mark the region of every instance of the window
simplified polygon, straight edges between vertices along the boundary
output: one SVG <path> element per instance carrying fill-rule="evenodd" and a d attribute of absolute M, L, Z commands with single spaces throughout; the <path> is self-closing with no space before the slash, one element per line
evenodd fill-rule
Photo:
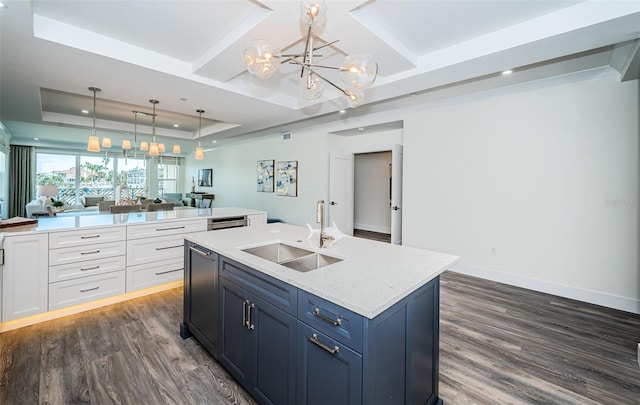
<path fill-rule="evenodd" d="M 127 184 L 129 189 L 130 194 L 129 198 L 136 199 L 140 197 L 146 196 L 147 187 L 145 162 L 143 159 L 129 158 L 125 160 L 124 158 L 117 158 L 118 178 L 115 184 Z"/>
<path fill-rule="evenodd" d="M 77 196 L 104 196 L 105 200 L 114 200 L 113 173 L 114 173 L 113 160 L 106 156 L 80 156 L 80 163 L 79 167 L 80 176 L 77 189 Z"/>
<path fill-rule="evenodd" d="M 48 185 L 50 184 L 58 186 L 58 195 L 56 198 L 68 204 L 75 204 L 76 200 L 76 156 L 54 154 L 36 153 L 36 177 L 35 188 L 39 185 Z"/>
<path fill-rule="evenodd" d="M 179 170 L 180 162 L 179 158 L 163 158 L 162 162 L 158 164 L 158 196 L 163 197 L 165 193 L 175 193 L 179 192 L 178 187 Z"/>

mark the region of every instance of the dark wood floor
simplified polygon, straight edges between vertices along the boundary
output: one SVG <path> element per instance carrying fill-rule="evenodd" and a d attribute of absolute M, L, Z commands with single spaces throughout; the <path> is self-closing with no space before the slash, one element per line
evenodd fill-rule
<path fill-rule="evenodd" d="M 354 236 L 357 237 L 390 243 L 391 241 L 391 235 L 389 234 L 358 229 L 354 229 Z"/>
<path fill-rule="evenodd" d="M 640 368 L 636 361 L 636 343 L 640 337 L 640 316 L 581 303 L 453 273 L 445 272 L 442 277 L 441 310 L 440 395 L 446 404 L 640 404 Z M 252 400 L 194 339 L 182 340 L 178 334 L 182 308 L 182 288 L 0 334 L 0 404 L 230 404 L 253 404 Z"/>

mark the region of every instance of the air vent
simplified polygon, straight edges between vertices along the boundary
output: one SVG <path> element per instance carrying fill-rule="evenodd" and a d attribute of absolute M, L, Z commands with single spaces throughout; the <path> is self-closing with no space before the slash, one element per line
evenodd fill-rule
<path fill-rule="evenodd" d="M 283 132 L 282 135 L 282 140 L 287 141 L 285 140 L 290 140 L 291 138 L 291 133 L 289 132 Z"/>

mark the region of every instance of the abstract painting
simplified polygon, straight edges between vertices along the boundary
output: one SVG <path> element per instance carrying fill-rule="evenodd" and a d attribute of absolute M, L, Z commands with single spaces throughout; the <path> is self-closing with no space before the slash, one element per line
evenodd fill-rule
<path fill-rule="evenodd" d="M 276 168 L 276 194 L 283 196 L 297 197 L 298 162 L 299 161 L 285 161 L 281 162 L 278 162 Z"/>
<path fill-rule="evenodd" d="M 257 192 L 274 192 L 274 160 L 262 160 L 257 162 Z"/>

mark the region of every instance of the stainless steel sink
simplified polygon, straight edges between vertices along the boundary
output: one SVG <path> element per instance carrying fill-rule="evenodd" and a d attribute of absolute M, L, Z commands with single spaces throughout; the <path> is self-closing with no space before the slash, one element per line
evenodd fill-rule
<path fill-rule="evenodd" d="M 269 244 L 243 249 L 243 251 L 300 272 L 306 272 L 312 270 L 342 261 L 341 259 L 282 243 L 276 242 Z"/>
<path fill-rule="evenodd" d="M 281 263 L 300 257 L 313 254 L 315 252 L 308 250 L 281 243 L 273 243 L 251 248 L 243 249 L 243 251 L 276 263 Z"/>
<path fill-rule="evenodd" d="M 331 264 L 336 263 L 342 261 L 342 259 L 337 258 L 318 253 L 313 253 L 310 255 L 306 256 L 295 259 L 282 264 L 282 265 L 297 271 L 301 272 L 305 272 L 327 266 Z"/>

